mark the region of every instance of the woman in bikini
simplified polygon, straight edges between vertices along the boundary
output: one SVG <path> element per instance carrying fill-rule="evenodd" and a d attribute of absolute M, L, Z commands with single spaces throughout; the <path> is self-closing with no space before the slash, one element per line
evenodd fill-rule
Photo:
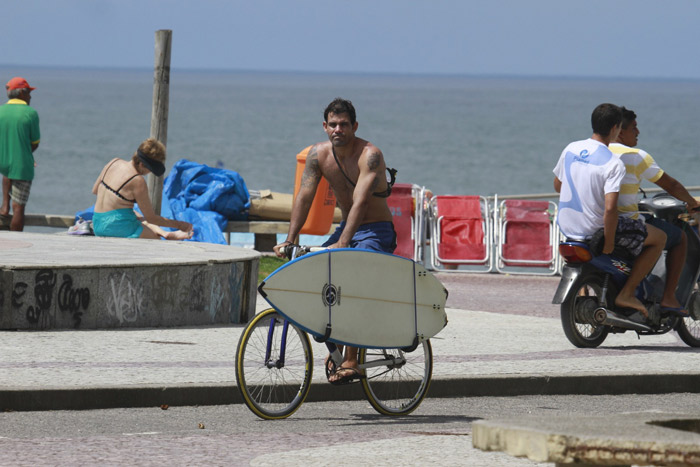
<path fill-rule="evenodd" d="M 96 236 L 155 239 L 160 237 L 170 240 L 184 240 L 192 237 L 192 227 L 190 223 L 165 218 L 156 214 L 151 204 L 146 182 L 143 176 L 151 172 L 160 177 L 165 171 L 164 163 L 166 151 L 162 143 L 151 138 L 142 143 L 129 161 L 117 158 L 109 162 L 102 170 L 93 187 L 93 192 L 97 197 L 93 219 L 93 229 Z M 133 209 L 136 202 L 144 216 L 138 216 Z M 179 229 L 175 231 L 165 231 L 161 227 Z"/>

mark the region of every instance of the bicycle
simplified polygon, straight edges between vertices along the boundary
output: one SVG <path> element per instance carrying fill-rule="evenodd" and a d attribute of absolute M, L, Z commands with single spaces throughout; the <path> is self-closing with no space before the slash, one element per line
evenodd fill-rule
<path fill-rule="evenodd" d="M 263 419 L 281 419 L 289 417 L 303 404 L 311 388 L 313 373 L 313 352 L 308 334 L 287 320 L 272 307 L 256 315 L 245 328 L 238 343 L 236 355 L 236 372 L 237 384 L 245 403 L 254 414 Z M 428 391 L 432 376 L 433 355 L 430 340 L 426 339 L 408 348 L 394 349 L 360 348 L 358 354 L 359 369 L 366 374 L 360 381 L 365 396 L 375 410 L 383 415 L 397 416 L 410 414 L 419 406 Z M 324 248 L 293 245 L 285 253 L 290 260 Z M 326 341 L 334 365 L 340 366 L 342 355 L 334 342 Z M 316 341 L 323 342 L 322 338 L 313 337 Z M 326 377 L 330 371 L 326 364 Z"/>

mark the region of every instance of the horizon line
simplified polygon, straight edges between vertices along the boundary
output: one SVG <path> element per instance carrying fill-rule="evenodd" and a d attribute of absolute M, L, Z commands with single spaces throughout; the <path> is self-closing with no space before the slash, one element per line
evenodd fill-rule
<path fill-rule="evenodd" d="M 326 71 L 304 70 L 282 70 L 260 69 L 176 67 L 170 66 L 171 71 L 195 73 L 212 73 L 269 74 L 324 75 L 337 76 L 341 75 L 354 76 L 367 76 L 388 77 L 393 76 L 414 77 L 451 78 L 491 79 L 544 79 L 614 81 L 626 80 L 631 81 L 677 81 L 696 82 L 700 81 L 700 77 L 636 76 L 608 75 L 610 76 L 591 75 L 526 74 L 490 73 L 427 72 L 419 72 L 369 71 Z M 40 65 L 0 63 L 0 68 L 8 68 L 17 67 L 50 70 L 54 69 L 63 70 L 123 71 L 144 72 L 151 72 L 152 68 L 148 67 L 132 66 L 66 65 Z"/>

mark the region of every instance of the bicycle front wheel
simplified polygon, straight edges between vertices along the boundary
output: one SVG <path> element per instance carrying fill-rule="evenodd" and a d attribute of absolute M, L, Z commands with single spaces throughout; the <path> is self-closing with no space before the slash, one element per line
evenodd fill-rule
<path fill-rule="evenodd" d="M 310 389 L 313 369 L 313 358 L 311 345 L 307 334 L 285 320 L 278 312 L 271 308 L 258 314 L 248 325 L 241 336 L 238 344 L 236 356 L 236 372 L 237 384 L 245 403 L 252 412 L 264 419 L 280 419 L 288 417 L 295 412 L 304 401 Z"/>
<path fill-rule="evenodd" d="M 366 365 L 366 378 L 362 380 L 363 389 L 368 400 L 375 410 L 384 415 L 406 415 L 412 412 L 420 405 L 428 390 L 431 381 L 433 360 L 432 355 L 432 349 L 429 340 L 425 340 L 412 352 L 408 353 L 398 349 L 360 349 L 358 357 L 360 365 Z"/>

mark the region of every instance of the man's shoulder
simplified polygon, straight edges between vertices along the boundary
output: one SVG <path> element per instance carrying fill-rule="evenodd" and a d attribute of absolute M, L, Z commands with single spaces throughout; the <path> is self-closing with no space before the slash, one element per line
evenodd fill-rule
<path fill-rule="evenodd" d="M 324 141 L 313 144 L 310 148 L 307 154 L 307 158 L 316 158 L 320 161 L 328 157 L 332 157 L 331 145 L 329 141 Z"/>
<path fill-rule="evenodd" d="M 642 160 L 647 159 L 651 159 L 653 162 L 653 159 L 650 154 L 642 149 L 635 147 L 630 147 L 620 143 L 611 143 L 609 147 L 612 152 L 617 155 L 626 163 L 633 163 L 635 164 Z"/>
<path fill-rule="evenodd" d="M 608 148 L 614 153 L 619 155 L 624 154 L 637 154 L 643 152 L 640 148 L 630 147 L 620 143 L 611 143 Z"/>
<path fill-rule="evenodd" d="M 570 153 L 572 154 L 582 161 L 595 161 L 595 165 L 601 165 L 612 159 L 616 159 L 608 147 L 604 144 L 591 138 L 590 139 L 575 141 L 568 144 L 562 154 Z"/>
<path fill-rule="evenodd" d="M 360 147 L 361 147 L 361 154 L 366 155 L 377 154 L 382 155 L 382 151 L 376 146 L 372 143 L 368 141 L 361 139 L 357 139 L 362 143 Z"/>
<path fill-rule="evenodd" d="M 570 143 L 566 146 L 565 151 L 570 151 L 574 152 L 582 150 L 588 150 L 589 152 L 598 148 L 599 147 L 604 146 L 603 144 L 590 138 L 586 139 L 574 141 Z"/>
<path fill-rule="evenodd" d="M 24 102 L 23 100 L 13 99 L 0 106 L 0 111 L 7 112 L 17 113 L 21 114 L 38 115 L 38 111 Z"/>
<path fill-rule="evenodd" d="M 34 109 L 26 104 L 20 105 L 10 102 L 0 105 L 0 115 L 5 119 L 19 120 L 24 121 L 28 120 L 30 121 L 34 120 L 38 121 L 38 112 Z"/>

